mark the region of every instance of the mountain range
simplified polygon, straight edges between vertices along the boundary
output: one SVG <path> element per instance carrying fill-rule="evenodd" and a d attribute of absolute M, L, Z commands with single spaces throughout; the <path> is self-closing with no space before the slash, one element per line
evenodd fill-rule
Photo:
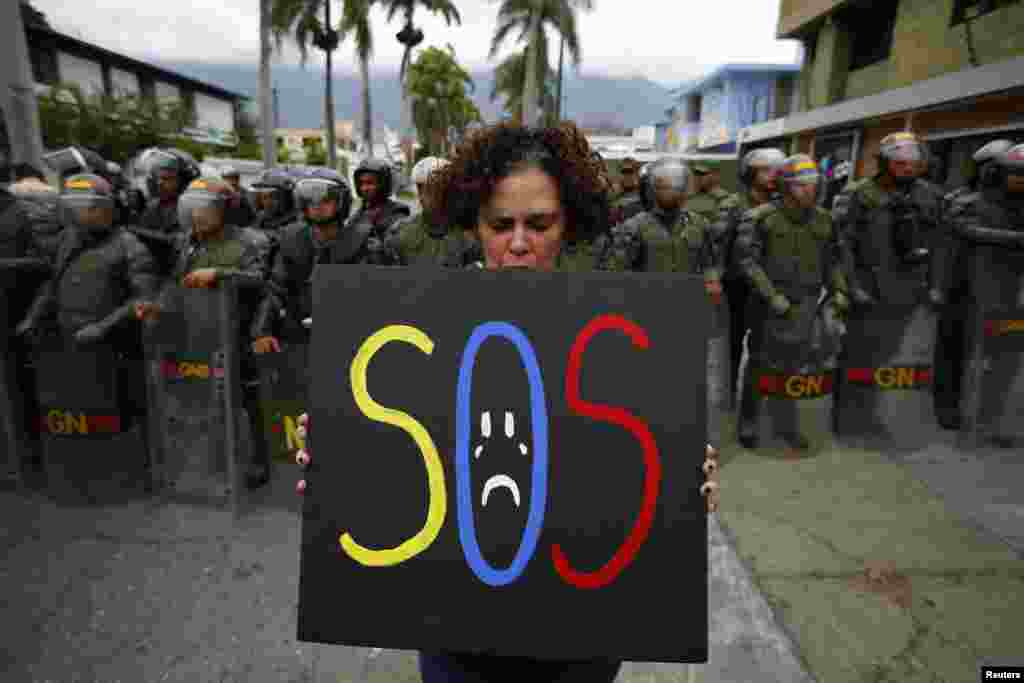
<path fill-rule="evenodd" d="M 630 128 L 652 124 L 662 119 L 671 102 L 668 88 L 644 78 L 618 78 L 574 73 L 567 68 L 564 81 L 565 117 L 585 126 Z M 280 128 L 318 128 L 322 126 L 324 107 L 323 101 L 324 81 L 322 67 L 311 64 L 307 66 L 274 64 L 272 75 L 278 94 Z M 161 66 L 189 77 L 254 98 L 258 92 L 258 69 L 256 65 L 189 62 L 160 62 Z M 371 103 L 375 124 L 383 124 L 393 129 L 399 126 L 401 94 L 397 71 L 371 70 Z M 335 120 L 361 120 L 361 85 L 359 76 L 336 66 L 334 80 Z M 472 97 L 486 120 L 495 121 L 502 118 L 502 99 L 492 101 L 493 72 L 483 70 L 473 73 L 475 88 Z"/>

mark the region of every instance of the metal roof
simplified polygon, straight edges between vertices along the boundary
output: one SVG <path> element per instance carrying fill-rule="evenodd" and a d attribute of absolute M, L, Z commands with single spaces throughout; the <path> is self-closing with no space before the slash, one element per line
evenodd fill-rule
<path fill-rule="evenodd" d="M 105 58 L 118 68 L 126 67 L 137 73 L 142 72 L 171 82 L 187 84 L 197 91 L 227 99 L 238 100 L 248 100 L 250 96 L 238 93 L 188 77 L 173 71 L 117 53 L 48 28 L 37 25 L 27 25 L 25 29 L 29 44 L 33 44 L 32 35 L 51 39 L 60 48 L 77 48 L 82 52 Z"/>

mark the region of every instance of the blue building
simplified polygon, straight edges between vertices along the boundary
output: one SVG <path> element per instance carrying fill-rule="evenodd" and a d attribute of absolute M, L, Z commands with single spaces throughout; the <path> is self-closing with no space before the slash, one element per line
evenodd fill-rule
<path fill-rule="evenodd" d="M 737 152 L 737 135 L 742 128 L 788 114 L 797 95 L 796 80 L 800 71 L 800 65 L 754 64 L 728 64 L 720 67 L 703 77 L 681 87 L 672 93 L 676 101 L 667 113 L 670 120 L 665 138 L 665 151 L 728 154 Z"/>

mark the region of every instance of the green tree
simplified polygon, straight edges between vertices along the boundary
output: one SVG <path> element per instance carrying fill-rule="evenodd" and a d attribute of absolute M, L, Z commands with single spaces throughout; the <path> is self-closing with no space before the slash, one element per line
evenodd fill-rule
<path fill-rule="evenodd" d="M 424 40 L 424 33 L 414 25 L 414 16 L 417 5 L 432 13 L 442 15 L 447 25 L 451 25 L 453 21 L 461 26 L 461 18 L 452 0 L 378 0 L 388 9 L 387 20 L 389 23 L 399 11 L 403 13 L 405 22 L 402 30 L 395 37 L 404 47 L 399 77 L 402 85 L 402 102 L 400 138 L 404 141 L 412 133 L 411 128 L 415 126 L 413 109 L 407 76 L 407 70 L 411 62 L 412 50 Z M 407 149 L 408 160 L 411 164 L 411 149 Z"/>
<path fill-rule="evenodd" d="M 328 158 L 323 145 L 319 138 L 305 140 L 304 145 L 306 153 L 306 164 L 314 166 L 325 166 L 329 165 Z"/>
<path fill-rule="evenodd" d="M 409 67 L 407 77 L 409 91 L 413 104 L 413 120 L 423 147 L 432 155 L 446 154 L 447 150 L 448 131 L 453 126 L 461 137 L 469 123 L 482 120 L 481 113 L 468 95 L 475 89 L 472 77 L 457 61 L 453 47 L 449 44 L 445 50 L 434 47 L 425 49 Z"/>
<path fill-rule="evenodd" d="M 189 125 L 192 119 L 186 103 L 160 103 L 151 98 L 136 96 L 114 96 L 98 93 L 87 95 L 77 84 L 58 84 L 38 97 L 40 120 L 44 143 L 49 149 L 73 145 L 83 145 L 95 150 L 105 158 L 123 164 L 140 148 L 159 145 L 173 145 L 185 149 L 201 160 L 206 151 L 205 147 L 180 135 L 180 131 Z"/>
<path fill-rule="evenodd" d="M 518 33 L 517 42 L 526 42 L 526 64 L 524 69 L 523 108 L 523 122 L 533 126 L 538 122 L 537 109 L 543 101 L 542 93 L 549 69 L 546 29 L 550 27 L 561 37 L 577 69 L 581 60 L 581 47 L 577 28 L 576 11 L 593 9 L 593 0 L 502 0 L 498 14 L 498 24 L 493 37 L 490 57 L 495 57 L 505 40 L 513 33 Z"/>
<path fill-rule="evenodd" d="M 337 47 L 349 37 L 353 39 L 363 75 L 363 95 L 364 123 L 370 119 L 370 96 L 368 74 L 368 63 L 372 53 L 372 35 L 369 24 L 369 12 L 374 0 L 343 0 L 341 18 L 337 29 L 333 28 L 331 16 L 332 0 L 274 0 L 270 23 L 279 51 L 286 37 L 291 37 L 299 49 L 302 63 L 306 64 L 310 45 L 324 50 L 326 57 L 325 84 L 325 123 L 328 145 L 328 157 L 332 165 L 336 164 L 335 113 L 333 90 L 333 68 L 332 56 Z M 364 130 L 372 132 L 369 125 L 365 125 Z"/>
<path fill-rule="evenodd" d="M 504 110 L 519 124 L 524 120 L 523 107 L 525 84 L 526 80 L 525 75 L 528 61 L 525 48 L 523 51 L 514 53 L 501 62 L 496 68 L 490 97 L 493 102 L 500 97 L 504 98 Z M 553 87 L 555 74 L 549 67 L 544 75 L 538 75 L 538 79 L 544 84 L 538 104 L 545 113 L 545 123 L 551 123 L 556 117 L 556 98 Z M 538 60 L 537 64 L 543 67 L 545 60 Z"/>

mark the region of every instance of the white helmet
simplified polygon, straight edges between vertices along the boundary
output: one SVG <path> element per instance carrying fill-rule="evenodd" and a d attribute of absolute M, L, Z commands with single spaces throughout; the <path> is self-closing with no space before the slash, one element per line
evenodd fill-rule
<path fill-rule="evenodd" d="M 447 166 L 450 162 L 444 159 L 433 157 L 426 157 L 418 162 L 414 167 L 412 171 L 412 181 L 417 184 L 422 184 L 427 182 L 432 173 Z"/>

